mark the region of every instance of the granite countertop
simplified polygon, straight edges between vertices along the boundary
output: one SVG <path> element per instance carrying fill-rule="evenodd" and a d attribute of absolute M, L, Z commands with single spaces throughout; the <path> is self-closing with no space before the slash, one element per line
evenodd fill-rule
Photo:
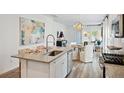
<path fill-rule="evenodd" d="M 111 54 L 115 54 L 124 55 L 124 47 L 112 47 L 114 46 L 110 47 L 106 46 L 108 47 L 104 50 L 103 49 L 103 53 Z M 121 49 L 116 49 L 116 48 L 120 48 Z M 110 49 L 113 48 L 115 49 Z"/>
<path fill-rule="evenodd" d="M 49 63 L 61 56 L 74 48 L 71 47 L 55 47 L 53 48 L 47 53 L 42 54 L 44 53 L 29 53 L 19 54 L 11 56 L 12 57 L 21 59 L 34 61 L 39 62 Z M 49 56 L 48 53 L 52 51 L 56 51 L 54 50 L 63 51 L 61 53 L 55 56 Z"/>
<path fill-rule="evenodd" d="M 110 50 L 119 50 L 123 48 L 120 46 L 108 46 L 106 47 Z"/>

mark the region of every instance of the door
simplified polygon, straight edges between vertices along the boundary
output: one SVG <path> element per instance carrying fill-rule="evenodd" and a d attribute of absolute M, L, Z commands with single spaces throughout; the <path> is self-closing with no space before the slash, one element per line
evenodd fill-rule
<path fill-rule="evenodd" d="M 51 63 L 50 64 L 50 77 L 59 78 L 64 78 L 67 74 L 67 53 L 63 55 L 62 56 Z"/>
<path fill-rule="evenodd" d="M 64 63 L 62 59 L 61 61 L 57 62 L 56 61 L 55 70 L 56 68 L 55 73 L 55 77 L 58 78 L 63 78 L 64 76 Z"/>

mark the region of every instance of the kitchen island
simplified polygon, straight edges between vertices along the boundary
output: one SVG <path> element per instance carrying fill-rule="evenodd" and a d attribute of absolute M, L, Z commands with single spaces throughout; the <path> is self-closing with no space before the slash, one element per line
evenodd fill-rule
<path fill-rule="evenodd" d="M 72 54 L 73 48 L 69 47 L 56 47 L 52 48 L 49 52 L 45 53 L 20 53 L 17 55 L 12 56 L 12 57 L 17 58 L 19 59 L 19 63 L 20 75 L 21 78 L 63 78 L 67 76 L 70 72 L 72 68 L 73 65 L 72 60 Z"/>

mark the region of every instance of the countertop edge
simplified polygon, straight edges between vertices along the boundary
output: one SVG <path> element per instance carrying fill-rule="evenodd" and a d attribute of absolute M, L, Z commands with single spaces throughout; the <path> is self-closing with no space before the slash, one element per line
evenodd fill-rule
<path fill-rule="evenodd" d="M 72 48 L 68 49 L 64 49 L 62 53 L 59 54 L 51 60 L 50 61 L 46 61 L 42 60 L 44 61 L 40 60 L 32 59 L 21 57 L 20 57 L 16 55 L 11 56 L 11 57 L 21 59 L 33 61 L 45 63 L 49 63 L 48 64 L 55 60 L 66 53 L 74 49 Z M 44 54 L 43 56 L 45 56 Z"/>

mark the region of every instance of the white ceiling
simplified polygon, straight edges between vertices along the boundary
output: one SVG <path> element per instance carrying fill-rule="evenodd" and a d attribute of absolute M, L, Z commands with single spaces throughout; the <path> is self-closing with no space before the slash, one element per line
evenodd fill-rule
<path fill-rule="evenodd" d="M 49 15 L 53 17 L 55 21 L 62 23 L 66 25 L 72 25 L 78 22 L 80 22 L 84 25 L 95 25 L 100 24 L 106 15 L 107 14 L 51 14 Z"/>

